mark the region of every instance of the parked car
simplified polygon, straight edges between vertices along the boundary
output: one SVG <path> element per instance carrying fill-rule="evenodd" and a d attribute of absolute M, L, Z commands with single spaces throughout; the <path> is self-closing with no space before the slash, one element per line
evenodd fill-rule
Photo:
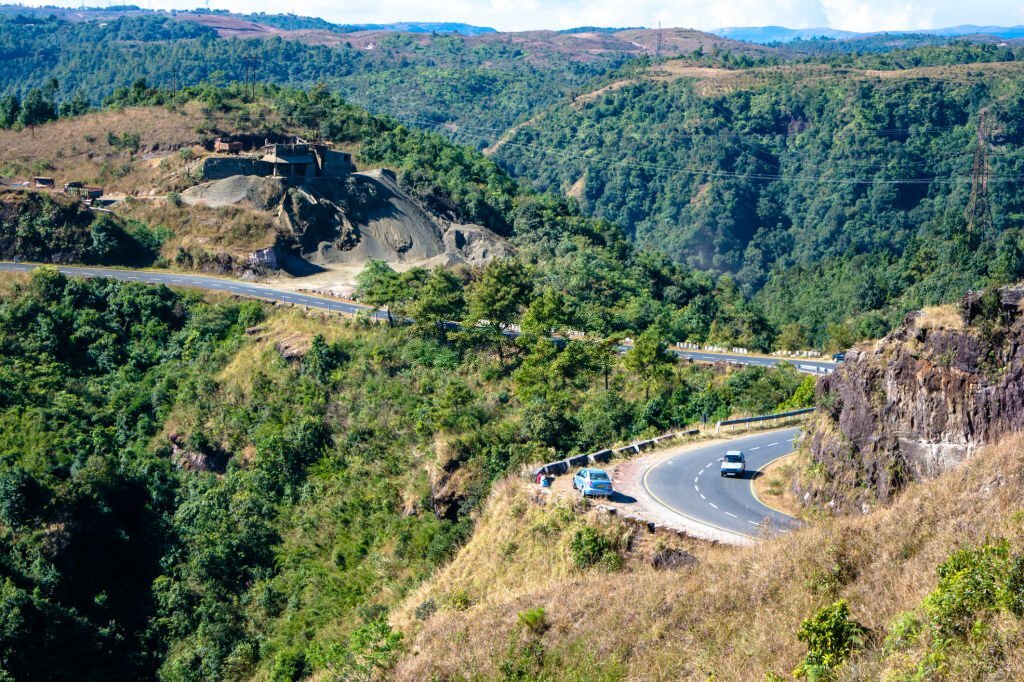
<path fill-rule="evenodd" d="M 721 461 L 720 476 L 743 476 L 745 472 L 745 454 L 741 451 L 727 451 Z"/>
<path fill-rule="evenodd" d="M 583 468 L 575 474 L 572 480 L 573 488 L 580 491 L 583 497 L 594 496 L 599 496 L 610 497 L 613 493 L 612 482 L 610 477 L 603 469 L 589 468 Z"/>
<path fill-rule="evenodd" d="M 845 353 L 841 352 L 834 354 L 832 357 L 835 362 L 844 362 L 845 360 Z"/>

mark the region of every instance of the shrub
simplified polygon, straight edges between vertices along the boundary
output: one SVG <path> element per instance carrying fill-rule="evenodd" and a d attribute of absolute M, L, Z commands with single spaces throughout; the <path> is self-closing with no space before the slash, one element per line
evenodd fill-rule
<path fill-rule="evenodd" d="M 1004 599 L 1007 609 L 1018 618 L 1024 617 L 1024 554 L 1019 554 L 1014 557 L 1007 579 Z"/>
<path fill-rule="evenodd" d="M 547 630 L 548 626 L 546 619 L 546 610 L 542 607 L 536 607 L 518 613 L 517 622 L 530 632 L 536 635 L 540 635 Z"/>
<path fill-rule="evenodd" d="M 598 564 L 604 564 L 607 569 L 614 570 L 621 567 L 621 559 L 614 544 L 595 528 L 587 526 L 575 531 L 570 543 L 570 549 L 573 561 L 577 567 L 585 569 Z"/>
<path fill-rule="evenodd" d="M 418 605 L 415 610 L 414 615 L 417 620 L 423 621 L 429 619 L 437 610 L 437 604 L 432 598 L 428 598 Z"/>
<path fill-rule="evenodd" d="M 472 600 L 468 593 L 463 589 L 457 589 L 448 594 L 447 599 L 448 605 L 453 609 L 457 611 L 464 611 L 468 609 L 472 606 Z"/>
<path fill-rule="evenodd" d="M 899 615 L 892 623 L 886 636 L 883 647 L 886 652 L 892 652 L 906 649 L 916 641 L 921 632 L 922 624 L 920 619 L 910 612 L 906 612 Z"/>
<path fill-rule="evenodd" d="M 295 682 L 303 678 L 308 673 L 307 668 L 305 655 L 302 651 L 291 650 L 279 653 L 275 659 L 271 672 L 271 682 Z"/>
<path fill-rule="evenodd" d="M 805 677 L 813 682 L 833 679 L 836 671 L 862 643 L 864 637 L 868 631 L 863 625 L 849 618 L 849 609 L 846 600 L 841 600 L 821 609 L 812 617 L 803 621 L 797 635 L 798 639 L 808 645 L 808 651 L 804 660 L 793 673 L 797 677 Z"/>
<path fill-rule="evenodd" d="M 937 588 L 925 600 L 925 607 L 939 640 L 966 636 L 983 612 L 997 608 L 1004 579 L 1008 572 L 1009 552 L 1005 540 L 996 543 L 955 551 L 937 570 L 940 579 Z"/>

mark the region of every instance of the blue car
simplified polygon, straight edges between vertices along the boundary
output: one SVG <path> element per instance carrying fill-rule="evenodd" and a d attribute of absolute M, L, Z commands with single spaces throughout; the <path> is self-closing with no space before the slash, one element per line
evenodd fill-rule
<path fill-rule="evenodd" d="M 585 468 L 577 472 L 573 478 L 573 488 L 581 492 L 582 497 L 595 496 L 611 497 L 613 493 L 611 478 L 603 469 Z"/>

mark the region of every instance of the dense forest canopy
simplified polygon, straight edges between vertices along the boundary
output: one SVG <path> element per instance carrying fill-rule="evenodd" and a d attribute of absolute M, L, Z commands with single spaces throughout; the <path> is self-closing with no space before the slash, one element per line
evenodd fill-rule
<path fill-rule="evenodd" d="M 711 334 L 709 325 L 669 324 L 679 339 L 729 341 L 766 349 L 784 336 L 787 346 L 839 347 L 883 333 L 908 309 L 955 298 L 969 288 L 1012 281 L 1024 275 L 1018 204 L 1021 47 L 984 40 L 879 36 L 847 41 L 811 41 L 755 56 L 705 50 L 656 64 L 619 54 L 589 54 L 583 60 L 561 51 L 500 41 L 475 44 L 461 36 L 384 33 L 372 48 L 306 43 L 275 37 L 251 40 L 223 39 L 207 27 L 157 15 L 130 16 L 106 22 L 70 22 L 36 16 L 0 18 L 0 60 L 11 67 L 0 72 L 0 126 L 36 125 L 54 116 L 77 116 L 101 98 L 116 106 L 172 101 L 149 94 L 204 81 L 223 87 L 244 80 L 255 64 L 258 79 L 287 84 L 316 83 L 406 126 L 366 146 L 367 162 L 401 165 L 406 182 L 428 196 L 439 181 L 463 217 L 511 235 L 523 219 L 512 180 L 491 169 L 483 190 L 445 173 L 433 174 L 415 160 L 436 152 L 441 141 L 412 132 L 427 129 L 487 151 L 503 170 L 547 193 L 573 195 L 580 209 L 564 201 L 558 215 L 595 216 L 617 226 L 626 239 L 694 269 L 730 277 L 721 289 L 767 323 L 768 332 Z M 981 112 L 985 111 L 989 211 L 967 217 Z M 482 161 L 460 152 L 460 164 L 483 169 Z M 530 254 L 532 226 L 520 240 Z M 405 151 L 389 149 L 401 136 Z"/>
<path fill-rule="evenodd" d="M 1000 64 L 974 78 L 971 66 L 906 76 L 835 74 L 824 67 L 797 67 L 711 75 L 707 79 L 637 80 L 579 105 L 558 107 L 519 131 L 494 157 L 516 175 L 532 178 L 540 189 L 574 190 L 584 211 L 624 226 L 636 242 L 699 269 L 733 273 L 742 291 L 760 302 L 776 327 L 799 322 L 819 344 L 829 325 L 854 320 L 858 336 L 877 336 L 905 310 L 954 298 L 984 283 L 1013 281 L 1023 276 L 1020 183 L 1024 153 L 1020 150 L 1024 72 L 1014 64 Z M 968 209 L 982 111 L 985 115 L 983 150 L 987 153 L 989 211 L 974 216 Z"/>
<path fill-rule="evenodd" d="M 594 55 L 582 60 L 551 50 L 494 42 L 472 45 L 460 36 L 387 33 L 368 50 L 342 41 L 335 45 L 311 44 L 276 36 L 259 39 L 221 39 L 213 29 L 197 23 L 178 21 L 165 15 L 124 16 L 105 21 L 69 22 L 50 17 L 0 17 L 0 94 L 23 94 L 54 77 L 61 85 L 60 99 L 69 99 L 79 92 L 95 105 L 117 88 L 141 79 L 164 88 L 245 80 L 254 70 L 258 81 L 306 87 L 321 83 L 339 91 L 371 110 L 401 116 L 421 127 L 454 126 L 456 140 L 479 146 L 498 137 L 504 130 L 623 65 L 627 57 L 613 53 Z"/>

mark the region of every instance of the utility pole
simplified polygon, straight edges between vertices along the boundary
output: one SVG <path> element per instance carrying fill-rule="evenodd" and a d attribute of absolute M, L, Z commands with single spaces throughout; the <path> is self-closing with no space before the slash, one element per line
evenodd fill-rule
<path fill-rule="evenodd" d="M 971 194 L 965 212 L 969 239 L 976 230 L 984 235 L 992 228 L 993 220 L 988 190 L 990 174 L 990 166 L 988 156 L 988 142 L 986 130 L 986 110 L 982 109 L 979 114 L 979 122 L 977 132 L 977 139 L 971 176 Z"/>
<path fill-rule="evenodd" d="M 663 43 L 663 37 L 662 24 L 659 20 L 658 27 L 656 38 L 655 63 L 660 61 Z"/>

